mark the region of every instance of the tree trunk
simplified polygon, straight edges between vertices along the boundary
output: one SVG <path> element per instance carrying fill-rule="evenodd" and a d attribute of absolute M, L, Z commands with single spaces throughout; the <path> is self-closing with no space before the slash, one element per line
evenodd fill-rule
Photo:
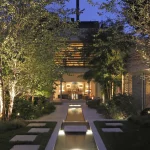
<path fill-rule="evenodd" d="M 32 103 L 34 103 L 34 94 L 32 94 Z"/>
<path fill-rule="evenodd" d="M 1 118 L 5 120 L 5 104 L 4 99 L 5 101 L 4 96 L 4 87 L 3 83 L 2 70 L 2 66 L 0 61 L 0 116 L 3 117 Z"/>
<path fill-rule="evenodd" d="M 124 89 L 124 75 L 122 73 L 122 93 L 123 95 L 125 90 Z"/>
<path fill-rule="evenodd" d="M 14 103 L 14 99 L 16 94 L 15 88 L 16 84 L 16 81 L 10 81 L 9 86 L 10 102 L 8 112 L 8 118 L 9 120 L 12 113 Z"/>

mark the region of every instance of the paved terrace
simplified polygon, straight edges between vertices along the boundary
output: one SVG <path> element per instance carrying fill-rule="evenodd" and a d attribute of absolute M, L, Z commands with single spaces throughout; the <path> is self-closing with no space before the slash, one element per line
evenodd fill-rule
<path fill-rule="evenodd" d="M 106 150 L 105 145 L 104 145 L 102 140 L 98 133 L 96 128 L 95 127 L 93 123 L 93 121 L 98 120 L 105 120 L 102 115 L 98 114 L 95 109 L 88 108 L 86 104 L 85 105 L 85 101 L 81 100 L 79 101 L 64 101 L 62 105 L 56 105 L 56 111 L 49 115 L 44 116 L 40 118 L 37 120 L 35 121 L 57 121 L 57 125 L 47 145 L 46 150 L 53 150 L 57 139 L 58 133 L 59 130 L 63 121 L 64 120 L 65 120 L 67 113 L 67 109 L 68 111 L 69 104 L 80 104 L 83 110 L 84 115 L 85 119 L 86 120 L 88 121 L 93 132 L 94 137 L 98 150 Z"/>

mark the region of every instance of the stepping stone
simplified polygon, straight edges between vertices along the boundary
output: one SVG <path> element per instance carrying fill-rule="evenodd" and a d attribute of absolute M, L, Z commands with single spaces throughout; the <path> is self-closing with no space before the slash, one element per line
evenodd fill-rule
<path fill-rule="evenodd" d="M 27 132 L 30 133 L 42 133 L 49 132 L 50 129 L 48 128 L 32 128 Z"/>
<path fill-rule="evenodd" d="M 15 145 L 9 150 L 38 150 L 40 146 L 41 145 Z"/>
<path fill-rule="evenodd" d="M 85 125 L 65 125 L 64 127 L 64 131 L 67 132 L 86 132 L 87 130 L 87 126 Z"/>
<path fill-rule="evenodd" d="M 46 123 L 31 123 L 26 126 L 33 127 L 42 127 L 46 125 Z"/>
<path fill-rule="evenodd" d="M 124 132 L 119 128 L 102 128 L 102 131 L 105 132 Z"/>
<path fill-rule="evenodd" d="M 121 123 L 105 123 L 107 127 L 108 126 L 123 126 L 123 124 Z"/>
<path fill-rule="evenodd" d="M 38 135 L 17 135 L 13 137 L 10 141 L 11 142 L 22 141 L 26 141 L 24 142 L 28 141 L 33 142 L 37 136 Z"/>

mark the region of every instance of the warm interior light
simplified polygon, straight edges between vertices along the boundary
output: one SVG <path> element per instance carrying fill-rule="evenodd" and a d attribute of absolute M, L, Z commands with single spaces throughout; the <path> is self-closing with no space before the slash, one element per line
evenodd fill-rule
<path fill-rule="evenodd" d="M 69 88 L 72 86 L 69 84 L 67 84 L 66 87 Z"/>
<path fill-rule="evenodd" d="M 71 105 L 73 104 L 69 105 L 70 106 L 74 106 L 72 107 L 76 106 L 74 107 L 80 107 L 82 105 Z"/>
<path fill-rule="evenodd" d="M 82 150 L 84 149 L 76 148 L 74 149 L 70 149 L 73 150 Z"/>

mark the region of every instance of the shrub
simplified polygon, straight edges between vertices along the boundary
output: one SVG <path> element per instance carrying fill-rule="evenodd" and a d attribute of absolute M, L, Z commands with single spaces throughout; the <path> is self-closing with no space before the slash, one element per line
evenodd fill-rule
<path fill-rule="evenodd" d="M 145 108 L 145 109 L 141 111 L 140 115 L 144 116 L 145 115 L 150 115 L 150 108 Z"/>
<path fill-rule="evenodd" d="M 96 99 L 92 100 L 87 100 L 86 103 L 88 106 L 88 107 L 93 108 L 97 108 L 98 107 L 100 103 L 100 99 Z"/>
<path fill-rule="evenodd" d="M 137 114 L 136 109 L 137 108 L 135 108 L 133 103 L 134 99 L 131 95 L 124 94 L 120 94 L 118 95 L 113 97 L 112 99 L 117 108 L 121 110 L 125 118 L 126 117 L 127 117 L 134 114 Z"/>
<path fill-rule="evenodd" d="M 107 118 L 120 119 L 124 119 L 130 116 L 130 115 L 137 114 L 136 110 L 133 104 L 132 105 L 133 98 L 132 96 L 124 94 L 118 94 L 120 95 L 116 95 L 110 100 L 106 102 L 108 103 L 103 104 L 99 104 L 101 105 L 97 107 L 97 111 L 103 113 L 103 115 Z"/>
<path fill-rule="evenodd" d="M 108 110 L 105 104 L 101 103 L 97 108 L 97 112 L 100 114 L 103 114 L 106 118 L 110 118 L 110 115 Z"/>
<path fill-rule="evenodd" d="M 21 118 L 27 120 L 34 119 L 39 117 L 45 114 L 48 114 L 54 111 L 55 109 L 55 108 L 54 104 L 47 101 L 46 98 L 42 97 L 40 98 L 35 102 L 37 102 L 36 104 L 32 104 L 32 102 L 25 100 L 27 99 L 21 98 L 16 98 L 14 102 L 14 105 L 12 115 L 12 119 L 17 118 Z"/>
<path fill-rule="evenodd" d="M 14 119 L 15 118 L 29 119 L 33 119 L 34 107 L 31 102 L 26 100 L 23 98 L 16 98 L 14 102 L 14 105 L 11 117 Z"/>
<path fill-rule="evenodd" d="M 56 108 L 53 103 L 47 102 L 44 104 L 44 107 L 42 111 L 43 114 L 48 114 L 54 112 L 54 111 Z"/>
<path fill-rule="evenodd" d="M 143 116 L 137 115 L 133 115 L 129 117 L 128 120 L 128 121 L 140 126 L 141 127 L 145 127 L 143 128 L 147 127 L 150 127 L 150 116 L 149 115 Z"/>
<path fill-rule="evenodd" d="M 116 95 L 109 101 L 108 101 L 107 105 L 107 109 L 108 109 L 112 118 L 118 119 L 121 118 L 119 119 L 124 119 L 130 116 L 130 115 L 137 114 L 136 110 L 132 102 L 133 102 L 133 97 L 130 95 L 122 94 L 118 94 L 120 95 Z"/>
<path fill-rule="evenodd" d="M 27 125 L 27 122 L 23 121 L 25 120 L 19 119 L 14 119 L 16 120 L 2 122 L 1 120 L 0 123 L 0 133 L 4 133 L 2 132 L 13 130 L 24 127 Z"/>
<path fill-rule="evenodd" d="M 28 124 L 27 123 L 25 120 L 21 119 L 15 119 L 11 121 L 10 122 L 11 125 L 16 127 L 17 128 L 24 127 Z"/>

